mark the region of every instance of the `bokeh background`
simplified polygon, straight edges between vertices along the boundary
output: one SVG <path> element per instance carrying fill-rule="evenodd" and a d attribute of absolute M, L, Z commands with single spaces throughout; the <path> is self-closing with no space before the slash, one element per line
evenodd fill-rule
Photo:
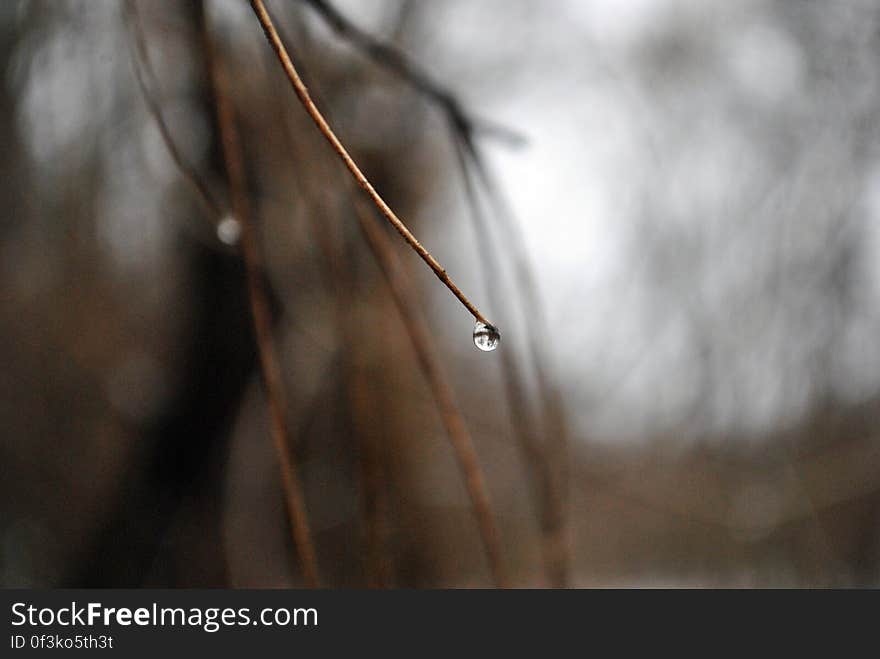
<path fill-rule="evenodd" d="M 271 0 L 267 3 L 321 107 L 376 187 L 504 335 L 500 350 L 482 354 L 471 344 L 472 319 L 396 235 L 389 233 L 476 445 L 500 530 L 503 563 L 515 586 L 878 586 L 880 578 L 880 9 L 870 0 L 554 0 L 550 2 L 382 0 Z M 205 60 L 204 25 L 229 73 L 286 388 L 290 451 L 297 462 L 324 583 L 331 586 L 482 587 L 492 583 L 463 480 L 398 308 L 354 217 L 345 173 L 298 103 L 245 0 L 138 1 L 133 14 L 122 0 L 0 2 L 0 196 L 0 583 L 5 586 L 297 586 L 303 578 L 288 526 L 249 312 Z M 221 206 L 220 216 L 207 210 L 172 156 L 134 74 L 140 71 L 178 149 Z M 472 119 L 476 159 L 459 160 L 462 135 L 449 129 L 450 106 Z"/>

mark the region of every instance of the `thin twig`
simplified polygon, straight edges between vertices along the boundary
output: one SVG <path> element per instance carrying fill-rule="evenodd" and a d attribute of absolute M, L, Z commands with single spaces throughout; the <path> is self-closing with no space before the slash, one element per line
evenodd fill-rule
<path fill-rule="evenodd" d="M 340 348 L 339 368 L 343 373 L 341 379 L 345 386 L 352 425 L 352 436 L 357 440 L 355 456 L 359 478 L 364 547 L 362 552 L 365 583 L 368 588 L 386 588 L 391 582 L 391 568 L 386 549 L 389 525 L 388 496 L 384 465 L 383 442 L 374 430 L 376 420 L 375 401 L 370 399 L 370 385 L 357 356 L 360 345 L 354 339 L 357 329 L 355 307 L 352 303 L 353 286 L 349 260 L 342 255 L 346 247 L 344 237 L 337 235 L 328 219 L 335 217 L 325 193 L 334 187 L 327 185 L 327 177 L 344 174 L 336 168 L 329 168 L 324 158 L 317 158 L 314 164 L 321 173 L 310 178 L 305 174 L 292 182 L 301 198 L 315 198 L 317 206 L 313 212 L 306 212 L 311 231 L 319 247 L 324 278 L 329 284 L 328 291 L 335 299 L 334 312 Z M 299 152 L 298 138 L 291 125 L 293 118 L 287 107 L 287 89 L 273 85 L 274 104 L 289 153 Z M 279 23 L 278 29 L 286 43 L 291 44 Z M 322 185 L 313 190 L 309 183 L 318 179 Z M 297 52 L 288 44 L 289 51 L 297 58 Z M 351 184 L 350 179 L 344 178 L 342 185 Z"/>
<path fill-rule="evenodd" d="M 271 432 L 279 464 L 293 539 L 300 558 L 305 584 L 310 587 L 320 587 L 320 581 L 315 550 L 309 526 L 299 477 L 287 443 L 288 432 L 285 405 L 286 399 L 281 371 L 272 332 L 270 309 L 261 274 L 258 240 L 251 218 L 246 189 L 243 152 L 235 124 L 234 112 L 229 98 L 225 70 L 212 52 L 210 39 L 205 25 L 205 48 L 209 66 L 225 163 L 229 181 L 233 212 L 242 227 L 241 241 L 252 313 L 263 378 L 271 414 Z"/>
<path fill-rule="evenodd" d="M 527 298 L 527 306 L 532 309 L 532 316 L 540 316 L 540 298 L 526 253 L 523 236 L 495 183 L 474 138 L 479 131 L 479 125 L 465 113 L 453 93 L 437 84 L 405 54 L 360 29 L 325 0 L 302 0 L 315 9 L 336 32 L 362 51 L 376 63 L 394 73 L 432 101 L 445 113 L 454 133 L 460 139 L 482 182 L 489 193 L 496 208 L 498 220 L 505 224 L 503 235 L 508 236 L 515 259 L 515 267 L 518 281 Z M 502 130 L 515 134 L 513 130 L 506 127 Z"/>
<path fill-rule="evenodd" d="M 526 320 L 532 327 L 530 344 L 533 355 L 540 355 L 541 351 L 537 345 L 541 337 L 547 335 L 542 325 L 544 313 L 534 276 L 526 254 L 525 241 L 518 224 L 513 221 L 513 214 L 498 187 L 474 138 L 479 129 L 471 119 L 465 114 L 453 93 L 437 84 L 405 54 L 360 29 L 325 0 L 303 0 L 317 11 L 336 32 L 360 49 L 377 64 L 396 74 L 418 91 L 437 104 L 446 114 L 455 134 L 461 142 L 492 202 L 498 220 L 504 223 L 502 234 L 510 245 L 509 253 L 513 255 L 519 290 L 525 294 Z M 543 363 L 543 359 L 538 358 L 535 363 Z M 555 402 L 548 407 L 560 407 Z M 505 126 L 504 131 L 515 132 Z"/>
<path fill-rule="evenodd" d="M 418 300 L 407 275 L 401 274 L 403 267 L 388 238 L 362 198 L 354 197 L 355 211 L 361 230 L 387 284 L 417 356 L 417 361 L 430 389 L 451 445 L 464 478 L 494 581 L 498 586 L 506 586 L 507 580 L 501 560 L 497 529 L 485 484 L 485 479 L 469 431 L 434 347 L 434 340 L 428 325 L 418 310 Z M 367 524 L 371 537 L 369 544 L 373 559 L 382 534 L 380 527 L 381 519 L 376 518 Z M 374 491 L 377 483 L 365 483 L 368 490 Z M 286 134 L 291 143 L 294 137 L 288 128 Z M 317 166 L 324 167 L 324 160 L 316 159 Z M 381 515 L 381 510 L 366 511 Z M 342 183 L 353 185 L 349 178 Z M 328 177 L 334 172 L 327 172 Z"/>
<path fill-rule="evenodd" d="M 565 411 L 560 392 L 548 378 L 545 366 L 546 358 L 541 342 L 547 334 L 542 303 L 527 255 L 523 236 L 474 138 L 482 127 L 466 115 L 452 92 L 442 87 L 402 52 L 361 30 L 325 0 L 303 0 L 320 14 L 332 29 L 362 51 L 373 61 L 398 76 L 437 105 L 446 115 L 451 127 L 462 173 L 467 178 L 472 165 L 490 198 L 496 219 L 503 224 L 501 233 L 508 246 L 504 251 L 513 258 L 518 292 L 523 295 L 523 309 L 527 331 L 528 345 L 541 398 L 542 424 L 547 443 L 545 466 L 537 469 L 556 483 L 552 497 L 556 501 L 547 512 L 549 517 L 541 522 L 545 535 L 545 555 L 555 567 L 550 575 L 553 586 L 568 584 L 568 570 L 571 563 L 568 512 L 568 431 Z M 494 244 L 483 236 L 489 247 L 480 251 L 487 256 L 486 272 L 498 279 L 500 275 Z M 515 423 L 520 435 L 528 435 L 520 425 Z M 519 409 L 508 394 L 512 410 Z M 498 285 L 489 287 L 490 297 Z M 460 153 L 463 147 L 466 157 L 462 160 Z"/>
<path fill-rule="evenodd" d="M 312 100 L 310 95 L 292 62 L 286 49 L 262 0 L 250 0 L 251 5 L 297 96 L 305 109 L 361 188 L 365 191 L 382 214 L 404 239 L 420 256 L 436 275 L 459 300 L 476 320 L 490 326 L 494 327 L 462 292 L 438 262 L 416 238 L 381 197 L 350 156 Z"/>
<path fill-rule="evenodd" d="M 475 132 L 499 138 L 515 146 L 523 145 L 526 140 L 520 133 L 508 127 L 487 119 L 475 117 L 466 113 L 461 104 L 453 93 L 436 82 L 403 53 L 389 44 L 382 42 L 356 26 L 326 0 L 303 0 L 322 17 L 333 30 L 363 51 L 374 61 L 402 79 L 440 106 L 461 125 L 466 127 L 469 132 Z"/>
<path fill-rule="evenodd" d="M 129 42 L 136 82 L 146 103 L 148 110 L 156 123 L 162 139 L 169 154 L 186 181 L 191 185 L 199 199 L 211 215 L 214 223 L 220 220 L 222 213 L 221 207 L 195 169 L 188 163 L 180 152 L 172 136 L 159 104 L 151 92 L 145 75 L 153 84 L 156 78 L 149 60 L 149 55 L 143 30 L 135 0 L 127 0 L 125 13 L 133 38 Z"/>
<path fill-rule="evenodd" d="M 414 349 L 419 363 L 431 389 L 467 487 L 495 583 L 501 587 L 507 587 L 508 581 L 502 564 L 499 537 L 485 482 L 485 478 L 471 437 L 439 359 L 433 349 L 433 343 L 425 320 L 418 311 L 418 300 L 411 287 L 409 276 L 405 273 L 386 235 L 370 214 L 370 210 L 361 199 L 355 197 L 355 209 L 359 225 L 385 277 Z"/>

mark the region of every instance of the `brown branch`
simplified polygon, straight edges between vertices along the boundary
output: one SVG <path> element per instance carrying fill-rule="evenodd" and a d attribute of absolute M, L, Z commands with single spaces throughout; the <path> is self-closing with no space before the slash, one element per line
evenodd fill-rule
<path fill-rule="evenodd" d="M 363 565 L 366 587 L 371 588 L 386 588 L 391 582 L 391 565 L 386 555 L 390 516 L 383 441 L 374 431 L 375 402 L 370 394 L 370 385 L 357 356 L 360 345 L 355 339 L 357 327 L 354 315 L 352 274 L 343 253 L 345 249 L 342 238 L 336 235 L 328 219 L 334 216 L 324 193 L 328 188 L 327 177 L 343 174 L 336 168 L 329 168 L 324 158 L 317 158 L 314 164 L 322 174 L 318 176 L 321 186 L 313 189 L 310 184 L 316 177 L 302 176 L 293 180 L 292 185 L 303 199 L 316 198 L 316 209 L 305 214 L 322 256 L 321 263 L 324 278 L 329 284 L 328 291 L 335 299 L 334 312 L 339 344 L 344 347 L 339 356 L 339 367 L 343 372 L 341 379 L 346 390 L 352 425 L 352 435 L 357 441 L 355 455 L 360 488 L 363 535 Z M 275 120 L 282 125 L 282 134 L 290 153 L 299 152 L 296 134 L 291 125 L 293 118 L 287 107 L 287 89 L 273 85 Z M 351 180 L 345 179 L 340 181 L 345 186 Z M 295 58 L 297 52 L 288 46 Z M 278 30 L 285 36 L 280 24 Z"/>
<path fill-rule="evenodd" d="M 185 159 L 176 145 L 158 102 L 151 92 L 145 76 L 152 82 L 156 80 L 150 61 L 144 33 L 135 0 L 128 0 L 125 5 L 125 14 L 133 39 L 129 40 L 135 78 L 150 114 L 156 123 L 162 139 L 169 154 L 180 172 L 193 189 L 199 199 L 212 216 L 216 224 L 223 214 L 221 207 L 197 172 Z"/>
<path fill-rule="evenodd" d="M 262 0 L 250 0 L 251 5 L 299 100 L 322 134 L 350 172 L 360 187 L 364 190 L 386 219 L 418 254 L 434 273 L 465 307 L 476 320 L 490 326 L 494 327 L 461 291 L 438 262 L 415 237 L 381 197 L 348 153 L 314 103 L 291 60 L 287 51 Z"/>
<path fill-rule="evenodd" d="M 385 277 L 414 349 L 419 363 L 437 404 L 440 415 L 464 478 L 478 524 L 492 575 L 497 586 L 505 587 L 509 584 L 502 564 L 499 537 L 486 486 L 485 479 L 473 442 L 440 361 L 434 350 L 432 339 L 425 320 L 418 311 L 418 300 L 387 236 L 370 214 L 370 210 L 361 199 L 355 198 L 355 209 L 359 225 Z"/>
<path fill-rule="evenodd" d="M 455 402 L 454 395 L 434 349 L 434 339 L 426 322 L 418 311 L 418 301 L 407 276 L 400 274 L 404 266 L 397 257 L 388 237 L 370 214 L 370 210 L 360 198 L 355 197 L 355 210 L 359 224 L 369 247 L 391 292 L 394 301 L 417 355 L 417 360 L 431 392 L 466 482 L 474 513 L 477 519 L 488 561 L 496 584 L 505 585 L 507 580 L 502 568 L 494 518 L 484 484 L 485 480 L 462 413 Z M 382 534 L 378 518 L 367 522 L 371 537 L 369 545 L 374 559 Z M 375 494 L 376 482 L 365 482 L 366 489 Z M 285 121 L 287 139 L 293 144 L 293 135 Z M 325 162 L 318 158 L 316 166 L 323 167 Z M 380 514 L 385 511 L 366 511 Z M 352 185 L 348 179 L 342 182 Z M 327 172 L 328 177 L 336 172 Z M 341 277 L 338 271 L 333 276 Z M 374 474 L 364 474 L 372 478 Z M 328 258 L 331 251 L 328 246 Z"/>
<path fill-rule="evenodd" d="M 295 177 L 291 183 L 301 198 L 315 198 L 316 209 L 305 214 L 322 256 L 321 263 L 324 278 L 330 285 L 327 290 L 335 299 L 334 311 L 340 345 L 347 348 L 341 351 L 339 362 L 346 391 L 352 425 L 352 434 L 357 440 L 356 458 L 361 498 L 360 510 L 363 533 L 363 564 L 365 583 L 368 588 L 385 588 L 392 583 L 392 566 L 387 556 L 390 514 L 385 445 L 374 429 L 377 414 L 375 397 L 371 395 L 368 378 L 358 357 L 360 345 L 355 339 L 357 323 L 354 317 L 352 273 L 344 253 L 346 245 L 343 237 L 336 234 L 327 218 L 335 218 L 325 193 L 334 187 L 327 184 L 328 177 L 339 176 L 343 187 L 351 183 L 337 168 L 330 168 L 323 157 L 312 161 L 318 175 Z M 275 119 L 282 127 L 287 149 L 294 154 L 300 150 L 296 133 L 291 126 L 293 118 L 287 107 L 287 88 L 272 85 Z M 298 56 L 279 23 L 278 30 L 292 55 Z M 303 31 L 300 36 L 304 41 L 306 36 Z M 309 79 L 303 69 L 304 79 Z"/>
<path fill-rule="evenodd" d="M 417 355 L 417 360 L 430 389 L 464 478 L 494 581 L 498 586 L 505 586 L 508 582 L 503 568 L 496 524 L 485 484 L 485 479 L 470 434 L 433 346 L 433 338 L 426 322 L 418 312 L 418 301 L 407 276 L 401 273 L 403 266 L 397 257 L 389 238 L 371 215 L 368 207 L 360 198 L 354 197 L 356 215 L 361 229 L 387 283 Z M 375 521 L 367 526 L 374 535 L 382 533 Z M 374 552 L 379 541 L 375 536 L 369 544 Z M 293 137 L 288 128 L 286 135 L 291 142 Z M 319 158 L 317 166 L 324 166 Z M 333 250 L 327 249 L 327 256 Z"/>
<path fill-rule="evenodd" d="M 571 562 L 567 507 L 568 472 L 567 468 L 568 432 L 565 411 L 560 392 L 549 380 L 545 366 L 546 358 L 540 343 L 546 332 L 541 301 L 527 256 L 523 237 L 474 139 L 487 126 L 468 117 L 453 94 L 439 85 L 402 52 L 361 30 L 325 0 L 303 0 L 323 17 L 329 26 L 378 65 L 398 76 L 436 105 L 445 113 L 452 130 L 460 167 L 468 185 L 472 187 L 469 178 L 471 165 L 490 197 L 496 218 L 502 225 L 502 234 L 508 245 L 504 252 L 513 258 L 518 291 L 525 297 L 523 305 L 529 348 L 541 397 L 542 423 L 545 436 L 549 439 L 547 448 L 537 446 L 537 453 L 544 454 L 543 465 L 536 468 L 542 481 L 552 481 L 550 488 L 556 491 L 550 496 L 556 503 L 551 504 L 542 523 L 545 536 L 545 559 L 555 567 L 548 571 L 552 585 L 560 586 L 568 583 L 568 567 Z M 482 239 L 488 246 L 479 248 L 485 260 L 484 277 L 493 279 L 492 286 L 487 286 L 491 304 L 501 273 L 494 252 L 497 248 L 486 236 L 484 226 L 476 226 L 478 241 Z M 503 358 L 502 363 L 508 385 L 508 400 L 512 416 L 518 416 L 523 387 L 512 372 L 511 359 Z M 535 439 L 522 441 L 531 434 L 525 426 L 514 420 L 514 425 L 520 437 L 520 444 L 527 454 L 536 455 Z M 477 207 L 473 218 L 476 224 L 486 225 Z M 468 192 L 472 208 L 476 207 L 475 194 Z"/>
<path fill-rule="evenodd" d="M 348 374 L 347 391 L 354 433 L 359 438 L 357 455 L 362 503 L 364 551 L 363 564 L 367 588 L 387 588 L 391 583 L 391 564 L 387 556 L 390 511 L 388 491 L 387 448 L 378 427 L 383 417 L 380 396 L 375 395 L 376 386 L 370 380 L 363 364 L 358 364 L 356 357 L 351 360 Z"/>
<path fill-rule="evenodd" d="M 225 164 L 229 181 L 233 212 L 242 227 L 241 242 L 252 314 L 262 373 L 270 410 L 271 432 L 279 464 L 293 540 L 299 554 L 305 583 L 310 587 L 320 587 L 320 581 L 315 549 L 309 528 L 306 509 L 297 471 L 287 444 L 288 431 L 285 410 L 286 399 L 281 371 L 272 332 L 270 309 L 261 273 L 258 240 L 251 218 L 246 189 L 243 152 L 235 124 L 234 111 L 229 99 L 225 71 L 213 53 L 207 28 L 205 24 L 205 51 L 208 59 Z"/>

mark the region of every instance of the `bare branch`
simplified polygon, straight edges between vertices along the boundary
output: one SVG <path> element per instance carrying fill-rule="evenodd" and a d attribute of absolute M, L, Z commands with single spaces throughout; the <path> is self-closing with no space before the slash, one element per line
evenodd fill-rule
<path fill-rule="evenodd" d="M 478 321 L 490 326 L 494 327 L 460 290 L 439 263 L 415 237 L 381 197 L 348 153 L 314 103 L 291 60 L 287 51 L 262 0 L 251 0 L 251 5 L 299 100 L 318 128 L 348 169 L 360 187 L 364 190 L 387 220 L 419 255 L 438 277 L 473 316 Z"/>
<path fill-rule="evenodd" d="M 360 228 L 387 284 L 417 356 L 417 362 L 428 384 L 464 478 L 494 581 L 499 586 L 507 585 L 507 579 L 502 563 L 497 528 L 485 484 L 485 478 L 477 457 L 472 438 L 436 351 L 434 339 L 424 318 L 419 312 L 419 301 L 408 276 L 389 239 L 363 199 L 354 196 L 354 208 Z M 367 526 L 371 536 L 369 544 L 374 568 L 384 569 L 384 565 L 377 561 L 376 550 L 382 540 L 381 517 L 384 511 L 372 510 Z M 376 482 L 365 482 L 369 496 L 381 496 Z M 324 244 L 325 255 L 334 262 L 332 245 Z M 382 584 L 381 570 L 372 575 L 376 583 Z M 293 144 L 293 136 L 285 121 L 287 139 Z M 317 158 L 315 166 L 324 168 L 326 162 Z M 353 185 L 350 179 L 344 178 L 342 184 Z M 340 272 L 333 272 L 332 278 L 342 277 Z M 377 465 L 364 465 L 367 472 Z M 326 176 L 342 175 L 335 170 Z M 368 478 L 375 478 L 375 473 L 365 473 Z M 377 498 L 373 503 L 382 505 Z"/>
<path fill-rule="evenodd" d="M 490 568 L 496 584 L 501 587 L 508 586 L 508 581 L 502 563 L 498 533 L 485 482 L 485 478 L 471 437 L 441 363 L 433 348 L 433 342 L 425 320 L 418 311 L 418 299 L 410 284 L 410 277 L 406 274 L 389 241 L 388 237 L 370 214 L 370 210 L 361 199 L 355 198 L 355 210 L 359 225 L 385 277 L 414 349 L 419 363 L 433 394 L 444 425 L 466 483 L 487 555 Z"/>
<path fill-rule="evenodd" d="M 562 586 L 568 584 L 569 546 L 566 509 L 567 475 L 566 463 L 567 445 L 567 424 L 560 394 L 546 376 L 545 359 L 538 341 L 544 334 L 542 305 L 528 260 L 522 235 L 475 141 L 475 134 L 486 131 L 487 122 L 474 120 L 466 114 L 453 94 L 436 83 L 405 54 L 358 28 L 326 0 L 303 0 L 323 17 L 329 26 L 373 61 L 401 78 L 439 107 L 446 114 L 472 211 L 486 282 L 499 281 L 501 274 L 495 246 L 487 234 L 487 223 L 477 200 L 470 173 L 473 168 L 488 194 L 508 245 L 504 252 L 513 258 L 518 291 L 524 295 L 523 305 L 528 333 L 528 343 L 541 397 L 542 423 L 548 446 L 541 443 L 527 414 L 524 380 L 514 358 L 505 354 L 502 359 L 508 402 L 514 428 L 524 453 L 534 458 L 532 468 L 536 481 L 536 501 L 540 511 L 546 571 L 553 585 Z M 523 139 L 503 126 L 502 131 L 520 143 Z M 486 285 L 491 304 L 497 285 Z"/>
<path fill-rule="evenodd" d="M 308 523 L 307 514 L 297 471 L 287 443 L 288 431 L 285 407 L 286 396 L 271 326 L 271 313 L 261 273 L 258 239 L 252 221 L 246 190 L 243 152 L 235 124 L 234 111 L 228 96 L 227 79 L 221 63 L 213 55 L 210 39 L 205 25 L 205 48 L 209 64 L 224 157 L 230 188 L 233 211 L 242 228 L 241 238 L 250 302 L 262 372 L 271 414 L 271 432 L 279 464 L 293 539 L 301 561 L 305 584 L 310 587 L 320 587 L 320 581 L 316 554 Z"/>

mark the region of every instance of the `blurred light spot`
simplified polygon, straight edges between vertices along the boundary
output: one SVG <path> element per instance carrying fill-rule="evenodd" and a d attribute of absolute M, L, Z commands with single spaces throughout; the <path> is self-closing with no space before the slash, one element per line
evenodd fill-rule
<path fill-rule="evenodd" d="M 218 239 L 222 242 L 227 245 L 233 246 L 237 244 L 241 235 L 242 228 L 240 222 L 230 215 L 226 215 L 217 225 L 216 231 Z"/>
<path fill-rule="evenodd" d="M 733 75 L 744 90 L 757 100 L 769 103 L 775 103 L 785 100 L 800 88 L 803 76 L 803 56 L 798 47 L 787 34 L 767 24 L 751 26 L 736 37 L 731 45 L 728 59 Z"/>
<path fill-rule="evenodd" d="M 168 234 L 160 209 L 163 200 L 157 190 L 143 184 L 142 170 L 137 165 L 137 149 L 132 143 L 121 143 L 116 150 L 108 155 L 109 165 L 109 174 L 104 183 L 105 190 L 100 199 L 101 206 L 97 221 L 97 236 L 118 266 L 127 269 L 145 269 L 155 264 L 167 242 Z"/>
<path fill-rule="evenodd" d="M 21 76 L 23 83 L 16 118 L 34 159 L 44 165 L 52 164 L 56 155 L 81 137 L 82 131 L 90 126 L 100 125 L 113 107 L 116 94 L 117 63 L 112 55 L 120 50 L 115 22 L 118 18 L 116 12 L 85 2 L 75 19 L 54 29 L 37 47 L 33 41 L 23 41 L 11 70 L 18 75 L 26 65 L 27 76 Z M 69 165 L 69 156 L 57 162 Z M 77 28 L 88 25 L 86 35 Z"/>
<path fill-rule="evenodd" d="M 575 18 L 592 32 L 594 37 L 605 43 L 617 45 L 628 45 L 638 40 L 656 24 L 662 15 L 668 13 L 671 3 L 667 0 L 593 0 L 586 2 L 576 0 L 570 3 L 570 10 Z"/>

